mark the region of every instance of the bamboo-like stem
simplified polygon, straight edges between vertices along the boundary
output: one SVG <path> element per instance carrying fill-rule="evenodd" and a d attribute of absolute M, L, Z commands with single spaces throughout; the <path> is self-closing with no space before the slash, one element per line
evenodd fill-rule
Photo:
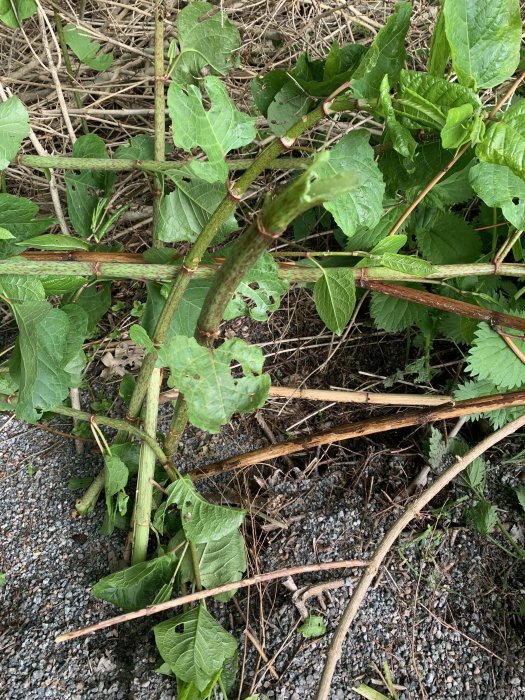
<path fill-rule="evenodd" d="M 292 387 L 271 386 L 268 396 L 302 400 L 300 399 L 319 401 L 394 406 L 436 406 L 453 402 L 453 397 L 446 395 L 426 395 L 372 392 L 363 391 L 328 390 L 308 389 Z M 179 395 L 179 390 L 173 389 L 161 393 L 159 399 L 160 404 L 176 399 Z"/>
<path fill-rule="evenodd" d="M 330 197 L 334 197 L 356 188 L 360 182 L 351 175 L 334 176 L 329 186 L 324 185 L 317 189 L 312 180 L 312 175 L 308 172 L 284 188 L 273 200 L 267 202 L 260 213 L 247 230 L 234 244 L 227 258 L 214 277 L 202 307 L 196 326 L 195 337 L 200 344 L 211 346 L 216 336 L 226 308 L 237 288 L 248 272 L 265 251 L 276 242 L 289 225 L 297 216 Z M 167 456 L 171 460 L 176 451 L 182 428 L 186 422 L 186 410 L 184 398 L 181 394 L 176 401 L 169 439 L 165 444 Z"/>
<path fill-rule="evenodd" d="M 150 524 L 153 496 L 152 480 L 154 476 L 156 454 L 147 443 L 143 443 L 141 447 L 133 522 L 132 561 L 132 565 L 146 561 L 150 530 Z M 162 377 L 160 369 L 154 368 L 149 383 L 144 412 L 144 430 L 151 438 L 155 440 L 158 414 L 158 398 Z"/>
<path fill-rule="evenodd" d="M 19 155 L 14 159 L 13 163 L 36 169 L 43 169 L 53 168 L 66 171 L 73 170 L 88 170 L 122 172 L 140 171 L 151 173 L 163 173 L 182 168 L 188 164 L 187 160 L 181 160 L 167 161 L 163 159 L 157 160 L 151 160 L 82 158 L 69 156 L 33 155 Z M 266 169 L 285 170 L 302 170 L 307 168 L 312 162 L 310 157 L 291 157 L 287 156 L 278 158 L 278 154 L 266 164 Z M 241 171 L 249 169 L 255 161 L 255 158 L 239 158 L 225 160 L 230 171 Z"/>
<path fill-rule="evenodd" d="M 496 329 L 506 326 L 518 330 L 525 331 L 525 319 L 489 309 L 465 302 L 438 295 L 417 289 L 381 282 L 362 279 L 357 281 L 358 286 L 398 298 L 462 316 L 486 322 Z"/>
<path fill-rule="evenodd" d="M 154 0 L 155 7 L 154 12 L 155 18 L 154 41 L 154 72 L 155 76 L 154 97 L 154 158 L 157 163 L 165 161 L 165 88 L 164 65 L 164 23 L 163 18 L 164 0 Z M 153 247 L 160 245 L 156 233 L 159 223 L 159 216 L 164 184 L 162 175 L 158 171 L 153 176 Z"/>
<path fill-rule="evenodd" d="M 245 468 L 287 455 L 302 452 L 308 449 L 349 439 L 419 425 L 425 425 L 432 422 L 525 405 L 525 391 L 499 394 L 455 402 L 431 409 L 412 411 L 340 425 L 332 429 L 312 435 L 299 437 L 289 441 L 272 445 L 197 468 L 186 474 L 195 481 L 231 471 Z"/>
<path fill-rule="evenodd" d="M 477 458 L 499 442 L 514 433 L 525 425 L 525 416 L 524 415 L 491 434 L 445 471 L 410 504 L 388 531 L 381 541 L 353 593 L 339 622 L 329 647 L 326 661 L 316 695 L 316 700 L 327 700 L 330 693 L 330 687 L 336 666 L 341 656 L 343 644 L 349 629 L 361 604 L 365 597 L 368 590 L 382 563 L 396 541 L 408 524 L 419 514 L 422 509 Z"/>
<path fill-rule="evenodd" d="M 182 596 L 172 600 L 157 604 L 135 611 L 104 620 L 91 626 L 58 635 L 55 639 L 56 644 L 91 634 L 103 629 L 136 619 L 157 614 L 164 611 L 179 607 L 224 593 L 270 581 L 291 576 L 296 576 L 312 572 L 327 571 L 338 569 L 358 568 L 368 565 L 367 561 L 354 559 L 349 560 L 330 562 L 320 562 L 267 572 L 236 582 Z"/>
<path fill-rule="evenodd" d="M 125 279 L 143 281 L 172 281 L 181 275 L 181 265 L 178 261 L 171 264 L 156 264 L 143 262 L 142 255 L 124 254 L 128 258 L 138 262 L 111 262 L 122 258 L 123 254 L 98 252 L 74 251 L 63 253 L 43 251 L 39 252 L 31 251 L 16 257 L 0 260 L 0 275 L 41 276 L 47 275 L 68 276 L 78 276 L 103 280 L 114 280 Z M 473 264 L 435 265 L 432 272 L 423 278 L 382 267 L 352 268 L 339 268 L 347 270 L 351 269 L 357 282 L 361 280 L 378 280 L 397 282 L 439 283 L 441 281 L 459 277 L 490 276 L 525 277 L 525 263 L 501 263 L 496 271 L 492 263 L 471 263 Z M 323 271 L 318 268 L 309 268 L 288 262 L 279 264 L 278 278 L 294 282 L 315 282 L 323 276 Z M 215 265 L 200 265 L 191 273 L 195 279 L 212 278 L 218 269 Z"/>

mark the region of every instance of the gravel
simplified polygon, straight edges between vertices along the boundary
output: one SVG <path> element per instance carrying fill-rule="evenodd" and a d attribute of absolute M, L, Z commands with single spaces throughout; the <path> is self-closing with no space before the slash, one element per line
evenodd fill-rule
<path fill-rule="evenodd" d="M 72 442 L 1 416 L 0 427 L 0 571 L 6 573 L 6 585 L 0 589 L 0 696 L 12 700 L 50 698 L 73 700 L 107 699 L 164 700 L 175 697 L 172 681 L 153 672 L 157 657 L 150 631 L 152 621 L 124 625 L 81 640 L 55 645 L 55 634 L 95 622 L 116 613 L 113 607 L 95 600 L 89 590 L 99 577 L 118 567 L 125 537 L 121 532 L 106 538 L 98 533 L 102 520 L 102 506 L 89 518 L 74 517 L 75 494 L 66 488 L 69 478 L 94 474 L 100 466 L 100 456 L 89 452 L 77 457 Z M 499 572 L 509 588 L 524 587 L 518 568 L 486 540 L 457 525 L 454 512 L 424 541 L 408 542 L 434 520 L 421 520 L 388 560 L 386 570 L 368 596 L 354 624 L 334 679 L 332 698 L 358 698 L 351 688 L 365 682 L 386 693 L 372 664 L 381 667 L 387 660 L 401 700 L 429 697 L 438 700 L 481 698 L 517 700 L 525 695 L 525 657 L 518 629 L 510 624 L 507 598 L 498 592 Z M 403 468 L 390 456 L 362 466 L 361 481 L 352 480 L 342 468 L 267 484 L 268 512 L 289 520 L 288 529 L 267 531 L 258 549 L 260 570 L 339 558 L 368 556 L 394 516 L 383 493 L 394 494 Z M 322 615 L 330 633 L 319 640 L 304 640 L 293 628 L 301 621 L 290 591 L 280 584 L 270 586 L 263 597 L 265 650 L 281 679 L 277 682 L 266 672 L 251 644 L 247 646 L 246 691 L 255 677 L 255 690 L 274 700 L 313 698 L 329 639 L 359 574 L 356 570 L 345 577 L 345 586 L 306 602 L 311 612 Z M 250 446 L 250 435 L 242 433 L 242 423 L 222 437 L 199 448 L 199 437 L 187 439 L 186 453 L 212 459 Z M 224 612 L 226 625 L 233 624 L 243 656 L 243 622 L 232 604 Z M 336 578 L 334 572 L 295 578 L 298 587 Z M 253 598 L 250 623 L 259 639 L 264 634 L 256 617 L 257 600 Z M 373 474 L 377 485 L 367 499 L 362 486 Z M 239 609 L 246 609 L 244 590 L 238 594 Z"/>

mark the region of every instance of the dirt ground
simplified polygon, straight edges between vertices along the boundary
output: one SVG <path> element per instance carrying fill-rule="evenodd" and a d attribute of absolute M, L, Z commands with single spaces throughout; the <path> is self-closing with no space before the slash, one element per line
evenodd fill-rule
<path fill-rule="evenodd" d="M 76 455 L 72 440 L 0 416 L 0 570 L 7 578 L 0 590 L 0 695 L 10 700 L 54 698 L 65 700 L 167 700 L 176 696 L 172 681 L 154 672 L 157 657 L 148 621 L 130 624 L 57 647 L 55 634 L 112 616 L 115 609 L 92 598 L 90 588 L 101 576 L 120 567 L 125 536 L 101 537 L 102 504 L 89 519 L 74 517 L 75 494 L 67 488 L 70 478 L 96 474 L 101 458 L 89 443 L 83 455 Z M 465 527 L 462 503 L 423 512 L 392 552 L 353 625 L 333 682 L 333 698 L 348 700 L 358 697 L 352 688 L 366 682 L 386 694 L 379 672 L 387 661 L 401 700 L 479 698 L 519 700 L 525 693 L 525 655 L 519 606 L 525 595 L 525 571 L 495 545 Z M 426 429 L 400 431 L 325 447 L 203 484 L 206 495 L 249 508 L 248 531 L 250 573 L 345 558 L 367 558 L 403 505 L 403 490 L 425 466 Z M 431 382 L 415 386 L 412 377 L 395 375 L 405 364 L 406 337 L 374 331 L 363 313 L 340 340 L 329 334 L 316 317 L 309 290 L 292 290 L 267 326 L 235 321 L 227 330 L 260 344 L 266 356 L 266 366 L 275 384 L 379 390 L 435 392 L 458 369 L 457 351 L 444 341 L 435 343 L 430 364 L 437 371 Z M 258 692 L 273 700 L 312 699 L 322 668 L 325 650 L 360 573 L 356 570 L 336 580 L 337 572 L 311 574 L 293 579 L 298 589 L 329 581 L 333 584 L 321 595 L 307 598 L 307 608 L 325 619 L 328 635 L 318 640 L 303 639 L 297 630 L 304 590 L 297 594 L 281 581 L 239 593 L 234 602 L 215 610 L 240 643 L 239 699 Z M 153 110 L 151 1 L 61 2 L 65 20 L 75 22 L 80 12 L 116 55 L 111 71 L 97 74 L 84 70 L 73 85 L 61 65 L 57 69 L 74 128 L 81 127 L 72 92 L 80 93 L 87 124 L 115 148 L 138 133 L 152 133 Z M 228 89 L 241 108 L 249 105 L 249 80 L 258 73 L 289 64 L 301 50 L 321 57 L 333 41 L 369 41 L 393 9 L 395 2 L 347 2 L 343 0 L 256 0 L 218 3 L 242 29 L 242 66 L 228 77 Z M 191 429 L 182 442 L 181 467 L 187 469 L 273 442 L 386 412 L 368 407 L 271 399 L 257 415 L 236 419 L 216 438 Z M 45 36 L 37 19 L 31 19 L 20 32 L 0 28 L 1 83 L 27 105 L 36 136 L 48 153 L 68 153 L 71 149 L 51 73 L 41 65 Z M 134 202 L 111 235 L 131 252 L 150 243 L 151 196 L 143 178 L 124 174 L 119 181 L 119 199 Z M 506 462 L 525 447 L 521 435 L 489 453 L 489 493 L 511 526 L 523 527 L 510 501 L 508 484 L 523 472 L 523 461 Z M 42 174 L 16 164 L 6 174 L 7 191 L 34 199 L 44 214 L 51 214 L 48 183 Z M 438 4 L 417 1 L 409 41 L 415 68 L 424 57 Z M 116 348 L 106 336 L 92 357 L 89 390 L 82 393 L 82 402 L 115 396 L 118 378 L 101 383 L 102 357 Z M 133 299 L 145 299 L 140 283 L 116 285 L 113 298 L 130 311 Z M 123 311 L 108 316 L 103 335 L 117 327 L 123 334 L 135 319 Z M 262 176 L 242 206 L 247 219 L 258 203 L 266 181 Z M 455 483 L 432 508 L 455 503 L 466 495 Z M 12 342 L 9 316 L 0 310 L 0 348 Z M 461 435 L 473 443 L 485 432 L 484 424 L 467 424 Z M 176 10 L 186 3 L 168 2 L 167 37 L 173 36 Z M 66 419 L 53 419 L 53 430 L 70 431 Z M 250 637 L 257 639 L 263 651 L 257 651 Z"/>

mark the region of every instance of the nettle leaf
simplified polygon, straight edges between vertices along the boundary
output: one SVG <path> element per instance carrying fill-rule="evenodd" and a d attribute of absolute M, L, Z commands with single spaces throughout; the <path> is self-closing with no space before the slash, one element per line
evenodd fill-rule
<path fill-rule="evenodd" d="M 270 376 L 262 373 L 264 356 L 259 347 L 251 346 L 237 338 L 229 339 L 215 349 L 201 347 L 195 339 L 177 335 L 170 343 L 161 347 L 158 352 L 157 367 L 170 367 L 169 386 L 178 388 L 184 395 L 188 405 L 189 419 L 192 424 L 211 433 L 219 432 L 221 426 L 228 423 L 234 413 L 251 412 L 262 406 L 267 398 L 270 384 Z M 230 368 L 233 362 L 239 362 L 244 376 L 235 379 Z"/>
<path fill-rule="evenodd" d="M 498 521 L 497 508 L 487 501 L 478 501 L 475 507 L 468 510 L 466 516 L 468 520 L 479 533 L 485 536 L 491 533 L 494 529 Z"/>
<path fill-rule="evenodd" d="M 434 30 L 432 35 L 428 65 L 428 72 L 437 77 L 442 77 L 446 69 L 450 56 L 450 47 L 446 36 L 445 27 L 445 21 L 443 9 L 443 3 L 439 10 Z"/>
<path fill-rule="evenodd" d="M 327 627 L 322 617 L 317 615 L 310 614 L 298 629 L 299 633 L 305 638 L 316 638 L 326 635 Z"/>
<path fill-rule="evenodd" d="M 458 400 L 463 400 L 498 394 L 501 390 L 493 383 L 487 380 L 482 380 L 478 381 L 466 381 L 461 385 L 458 386 L 454 392 L 454 398 Z M 488 412 L 468 415 L 468 420 L 478 420 L 483 417 L 488 420 L 492 427 L 496 430 L 502 427 L 509 422 L 525 414 L 525 407 L 512 407 Z"/>
<path fill-rule="evenodd" d="M 314 284 L 314 300 L 317 311 L 321 319 L 330 330 L 338 335 L 342 334 L 351 317 L 355 307 L 356 299 L 354 274 L 352 269 L 322 268 L 323 276 Z"/>
<path fill-rule="evenodd" d="M 0 0 L 0 20 L 7 26 L 14 29 L 19 28 L 24 20 L 29 18 L 37 11 L 37 5 L 35 0 Z"/>
<path fill-rule="evenodd" d="M 418 219 L 414 225 L 418 247 L 425 258 L 436 264 L 451 264 L 471 262 L 477 261 L 481 255 L 481 239 L 470 225 L 461 217 L 451 212 L 436 212 L 429 209 Z"/>
<path fill-rule="evenodd" d="M 81 239 L 72 236 L 59 234 L 46 234 L 26 239 L 17 245 L 29 248 L 35 248 L 45 250 L 89 250 L 90 245 Z"/>
<path fill-rule="evenodd" d="M 442 209 L 449 207 L 455 204 L 463 203 L 473 198 L 475 194 L 473 189 L 469 180 L 469 175 L 475 161 L 473 160 L 463 168 L 451 174 L 447 177 L 441 180 L 425 197 L 425 201 L 428 206 L 436 207 Z"/>
<path fill-rule="evenodd" d="M 366 256 L 356 263 L 355 267 L 358 268 L 382 265 L 381 260 L 378 260 L 378 256 L 382 256 L 389 253 L 396 254 L 407 242 L 407 236 L 403 234 L 396 234 L 391 236 L 387 236 L 374 245 L 369 252 L 369 256 Z"/>
<path fill-rule="evenodd" d="M 167 99 L 172 126 L 174 143 L 188 152 L 199 146 L 208 156 L 208 162 L 193 160 L 189 161 L 189 168 L 200 178 L 208 182 L 227 181 L 228 169 L 224 159 L 230 150 L 246 145 L 256 138 L 255 119 L 239 111 L 230 100 L 226 89 L 218 78 L 209 76 L 203 80 L 203 85 L 208 95 L 211 105 L 209 110 L 205 109 L 199 89 L 191 84 L 186 89 L 174 83 L 169 86 Z"/>
<path fill-rule="evenodd" d="M 460 476 L 459 481 L 468 488 L 475 490 L 479 492 L 483 492 L 485 485 L 487 468 L 485 460 L 480 456 L 473 461 Z"/>
<path fill-rule="evenodd" d="M 22 420 L 33 423 L 39 418 L 42 412 L 59 404 L 67 397 L 69 387 L 77 385 L 79 370 L 79 362 L 82 363 L 82 346 L 84 332 L 87 322 L 80 309 L 75 316 L 70 316 L 67 311 L 54 308 L 44 299 L 44 288 L 38 280 L 33 280 L 29 283 L 14 277 L 3 276 L 0 281 L 0 295 L 9 303 L 19 329 L 19 335 L 14 349 L 9 361 L 10 374 L 18 386 L 17 416 Z"/>
<path fill-rule="evenodd" d="M 107 171 L 88 171 L 77 174 L 68 171 L 64 177 L 66 188 L 68 214 L 72 225 L 77 234 L 86 238 L 93 234 L 93 217 L 98 207 L 101 196 L 108 196 L 115 180 L 115 174 Z M 109 158 L 104 142 L 100 137 L 94 134 L 80 136 L 73 146 L 72 156 L 82 158 Z"/>
<path fill-rule="evenodd" d="M 431 432 L 428 443 L 428 460 L 430 465 L 434 471 L 438 471 L 441 467 L 444 459 L 448 451 L 447 445 L 441 432 L 433 426 L 431 426 Z"/>
<path fill-rule="evenodd" d="M 28 199 L 8 194 L 0 193 L 0 226 L 11 234 L 14 238 L 0 240 L 0 257 L 6 257 L 10 255 L 19 253 L 20 249 L 16 244 L 27 238 L 40 234 L 55 223 L 54 219 L 46 218 L 37 218 L 38 206 Z"/>
<path fill-rule="evenodd" d="M 330 152 L 330 159 L 318 167 L 318 174 L 320 179 L 342 173 L 354 173 L 361 178 L 362 184 L 353 190 L 324 203 L 323 206 L 330 212 L 345 235 L 349 237 L 353 236 L 359 225 L 372 229 L 377 225 L 383 212 L 382 201 L 385 188 L 382 175 L 374 159 L 374 152 L 369 143 L 369 133 L 363 130 L 357 130 L 346 134 L 335 146 Z"/>
<path fill-rule="evenodd" d="M 104 534 L 111 534 L 114 525 L 116 512 L 117 500 L 112 497 L 117 496 L 125 489 L 128 481 L 129 473 L 126 464 L 116 454 L 104 455 L 105 475 L 105 487 L 104 485 L 107 513 L 107 518 L 104 527 Z"/>
<path fill-rule="evenodd" d="M 411 3 L 401 2 L 396 5 L 394 12 L 388 19 L 386 23 L 378 32 L 372 44 L 362 58 L 352 78 L 351 87 L 354 96 L 360 98 L 374 98 L 378 97 L 381 82 L 386 73 L 391 86 L 396 83 L 405 61 L 406 55 L 404 43 L 410 22 L 411 10 Z"/>
<path fill-rule="evenodd" d="M 111 574 L 103 578 L 95 584 L 92 590 L 94 596 L 99 599 L 104 600 L 120 608 L 126 613 L 146 607 L 152 603 L 159 589 L 170 581 L 175 571 L 177 560 L 171 553 L 152 560 L 136 564 L 130 567 Z"/>
<path fill-rule="evenodd" d="M 460 83 L 477 89 L 493 87 L 502 83 L 515 72 L 520 59 L 521 32 L 522 34 L 519 0 L 497 0 L 487 3 L 482 0 L 446 0 L 443 10 L 444 14 L 446 35 L 450 48 L 453 67 Z"/>
<path fill-rule="evenodd" d="M 197 544 L 219 541 L 236 531 L 244 521 L 246 511 L 208 503 L 196 489 L 189 477 L 184 477 L 171 484 L 168 488 L 167 506 L 176 505 L 181 512 L 182 525 L 186 539 Z"/>
<path fill-rule="evenodd" d="M 525 384 L 525 365 L 506 344 L 499 334 L 494 331 L 487 323 L 480 323 L 475 335 L 475 340 L 469 351 L 467 362 L 467 369 L 471 375 L 481 380 L 487 380 L 493 383 L 499 391 L 517 389 Z M 521 352 L 525 353 L 525 342 L 513 338 L 513 341 Z M 518 316 L 523 315 L 518 312 Z"/>
<path fill-rule="evenodd" d="M 395 102 L 395 106 L 401 115 L 406 124 L 412 128 L 424 128 L 434 130 L 441 130 L 446 125 L 447 115 L 450 109 L 462 108 L 466 105 L 472 105 L 472 115 L 478 115 L 482 107 L 481 102 L 477 94 L 468 88 L 427 73 L 409 70 L 402 70 L 400 74 L 400 88 L 398 97 Z"/>
<path fill-rule="evenodd" d="M 237 67 L 240 62 L 239 50 L 241 43 L 239 31 L 229 20 L 225 13 L 217 12 L 217 8 L 206 2 L 191 2 L 188 6 L 178 11 L 176 23 L 178 47 L 175 41 L 171 43 L 168 54 L 173 61 L 170 66 L 173 81 L 182 85 L 190 83 L 196 79 L 202 77 L 202 69 L 208 66 L 212 73 L 218 75 L 225 75 L 233 68 Z"/>
<path fill-rule="evenodd" d="M 153 628 L 156 644 L 160 654 L 172 672 L 177 678 L 187 682 L 192 682 L 201 691 L 205 689 L 213 676 L 221 671 L 225 661 L 235 655 L 237 646 L 234 637 L 218 624 L 202 604 L 195 608 L 157 625 Z M 182 631 L 177 631 L 182 627 Z"/>
<path fill-rule="evenodd" d="M 113 51 L 103 54 L 100 53 L 101 45 L 91 39 L 84 29 L 71 24 L 67 24 L 63 30 L 65 40 L 67 45 L 79 60 L 82 63 L 98 72 L 109 68 L 113 60 Z"/>
<path fill-rule="evenodd" d="M 188 178 L 174 171 L 167 173 L 174 182 L 176 189 L 162 198 L 159 211 L 159 222 L 157 232 L 158 239 L 166 242 L 195 241 L 208 222 L 211 216 L 227 193 L 226 185 L 221 182 L 215 182 L 211 183 L 198 178 Z M 223 240 L 239 228 L 235 216 L 232 211 L 228 217 L 219 227 L 215 242 Z"/>
<path fill-rule="evenodd" d="M 488 127 L 484 138 L 476 148 L 476 154 L 481 161 L 502 165 L 506 165 L 518 176 L 525 178 L 525 100 L 519 100 L 516 104 L 504 113 L 499 120 Z"/>
<path fill-rule="evenodd" d="M 12 96 L 4 102 L 0 103 L 0 170 L 5 169 L 16 155 L 23 141 L 29 134 L 29 116 L 23 104 L 17 96 Z"/>
<path fill-rule="evenodd" d="M 404 330 L 413 326 L 419 326 L 428 324 L 429 314 L 427 307 L 413 302 L 378 293 L 371 294 L 370 313 L 375 323 L 376 327 L 391 332 L 396 332 Z"/>
<path fill-rule="evenodd" d="M 403 156 L 408 158 L 413 159 L 417 146 L 417 143 L 408 129 L 397 120 L 390 93 L 390 87 L 388 79 L 388 75 L 385 75 L 380 86 L 380 98 L 381 112 L 385 119 L 386 132 L 392 143 L 395 150 Z"/>
<path fill-rule="evenodd" d="M 239 316 L 248 316 L 258 321 L 264 321 L 268 319 L 269 314 L 279 308 L 282 296 L 287 292 L 289 285 L 287 281 L 278 278 L 279 267 L 272 256 L 268 253 L 264 253 L 257 261 L 247 274 L 237 289 L 235 295 L 228 304 L 224 313 L 224 320 L 230 320 Z"/>
<path fill-rule="evenodd" d="M 488 163 L 480 163 L 471 168 L 469 176 L 471 185 L 478 196 L 490 207 L 500 207 L 505 218 L 518 229 L 525 229 L 525 183 L 523 179 L 514 174 L 510 168 L 504 165 L 499 165 Z"/>

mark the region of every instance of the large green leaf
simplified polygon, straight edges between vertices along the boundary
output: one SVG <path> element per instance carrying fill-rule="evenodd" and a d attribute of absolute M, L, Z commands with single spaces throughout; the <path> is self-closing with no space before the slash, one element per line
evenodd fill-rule
<path fill-rule="evenodd" d="M 103 71 L 111 66 L 113 59 L 113 55 L 112 51 L 102 54 L 100 53 L 101 45 L 90 38 L 86 31 L 72 24 L 68 24 L 63 29 L 65 41 L 68 46 L 78 59 L 82 63 L 96 71 Z"/>
<path fill-rule="evenodd" d="M 389 18 L 386 23 L 379 31 L 372 44 L 362 58 L 351 80 L 352 93 L 359 98 L 378 98 L 381 81 L 386 74 L 391 85 L 396 83 L 405 61 L 405 37 L 409 27 L 411 12 L 411 3 L 401 2 L 396 5 L 394 12 Z"/>
<path fill-rule="evenodd" d="M 154 160 L 154 140 L 152 136 L 148 134 L 139 134 L 139 135 L 131 137 L 126 144 L 122 144 L 115 150 L 114 157 L 118 159 L 145 160 Z"/>
<path fill-rule="evenodd" d="M 246 511 L 213 504 L 205 500 L 197 490 L 189 478 L 184 477 L 171 484 L 168 488 L 167 507 L 174 504 L 180 509 L 182 525 L 186 539 L 197 544 L 218 541 L 238 530 L 246 515 Z"/>
<path fill-rule="evenodd" d="M 209 183 L 198 178 L 188 178 L 175 171 L 170 175 L 177 189 L 162 198 L 159 213 L 159 222 L 157 232 L 158 239 L 166 242 L 195 241 L 220 203 L 227 194 L 226 186 L 220 182 Z M 222 240 L 239 228 L 233 212 L 231 212 L 226 220 L 220 224 L 217 233 L 217 239 Z"/>
<path fill-rule="evenodd" d="M 174 143 L 188 152 L 198 146 L 208 155 L 208 163 L 194 159 L 189 162 L 189 166 L 196 176 L 208 182 L 226 181 L 228 174 L 228 167 L 224 160 L 229 151 L 247 144 L 256 138 L 255 119 L 239 111 L 230 100 L 226 89 L 218 78 L 209 76 L 202 81 L 211 103 L 210 109 L 206 111 L 199 88 L 191 84 L 186 89 L 172 82 L 168 90 L 168 106 L 172 124 Z"/>
<path fill-rule="evenodd" d="M 475 192 L 489 207 L 500 207 L 506 219 L 518 229 L 525 229 L 525 181 L 513 173 L 511 169 L 506 166 L 487 163 L 479 163 L 470 170 L 470 181 Z"/>
<path fill-rule="evenodd" d="M 270 384 L 269 375 L 261 373 L 265 357 L 259 347 L 249 345 L 240 339 L 234 338 L 228 340 L 214 350 L 200 346 L 195 339 L 176 335 L 171 342 L 161 347 L 158 353 L 157 366 L 170 368 L 169 386 L 178 388 L 183 394 L 187 402 L 190 422 L 197 427 L 212 433 L 219 432 L 221 426 L 228 423 L 234 413 L 251 412 L 262 406 L 267 398 Z M 234 361 L 239 363 L 244 376 L 235 378 L 232 374 L 231 365 Z"/>
<path fill-rule="evenodd" d="M 102 195 L 107 196 L 111 190 L 115 179 L 115 173 L 103 171 L 85 171 L 78 174 L 67 172 L 65 178 L 68 214 L 74 229 L 80 236 L 89 237 L 93 232 L 93 217 Z M 78 138 L 73 147 L 72 156 L 80 158 L 109 158 L 103 139 L 95 134 L 88 134 Z"/>
<path fill-rule="evenodd" d="M 157 625 L 153 628 L 157 647 L 162 657 L 176 677 L 187 682 L 193 682 L 200 691 L 204 690 L 213 676 L 221 670 L 226 660 L 234 656 L 236 649 L 236 642 L 232 635 L 222 628 L 207 611 L 203 604 L 189 611 Z M 183 629 L 179 631 L 181 625 Z"/>
<path fill-rule="evenodd" d="M 248 316 L 258 321 L 264 321 L 268 319 L 268 315 L 279 308 L 281 299 L 288 289 L 288 282 L 279 278 L 279 268 L 273 257 L 268 253 L 264 253 L 250 270 L 239 285 L 234 296 L 225 309 L 224 320 L 230 320 L 239 316 Z"/>
<path fill-rule="evenodd" d="M 28 199 L 8 194 L 0 193 L 0 227 L 8 231 L 13 235 L 13 239 L 8 239 L 0 240 L 0 257 L 6 257 L 10 255 L 20 253 L 20 248 L 17 244 L 25 239 L 38 235 L 54 224 L 54 220 L 47 218 L 36 218 L 38 213 L 38 206 Z"/>
<path fill-rule="evenodd" d="M 75 301 L 75 304 L 83 308 L 87 316 L 88 322 L 87 331 L 87 335 L 90 336 L 96 333 L 98 324 L 100 320 L 108 310 L 111 304 L 111 283 L 105 282 L 96 285 L 92 284 L 84 289 Z"/>
<path fill-rule="evenodd" d="M 67 397 L 69 387 L 78 382 L 79 360 L 82 356 L 81 351 L 86 320 L 82 315 L 82 309 L 76 314 L 54 308 L 44 299 L 44 290 L 40 282 L 35 280 L 27 281 L 21 278 L 3 276 L 0 280 L 0 295 L 9 303 L 19 329 L 19 335 L 9 362 L 10 373 L 18 386 L 17 417 L 28 422 L 35 422 L 43 411 L 61 403 Z"/>
<path fill-rule="evenodd" d="M 267 111 L 268 124 L 272 132 L 279 136 L 283 135 L 297 122 L 305 115 L 312 110 L 316 102 L 300 85 L 293 81 L 288 80 L 276 94 Z"/>
<path fill-rule="evenodd" d="M 382 201 L 385 187 L 381 173 L 374 159 L 374 153 L 372 148 L 369 144 L 369 133 L 363 130 L 356 130 L 345 135 L 330 152 L 330 159 L 318 167 L 319 178 L 329 177 L 342 172 L 354 173 L 361 178 L 362 184 L 356 189 L 324 203 L 324 207 L 331 213 L 345 235 L 351 237 L 356 231 L 358 226 L 372 228 L 376 226 L 383 212 Z"/>
<path fill-rule="evenodd" d="M 444 6 L 445 30 L 451 53 L 453 67 L 461 84 L 477 89 L 493 87 L 500 84 L 514 73 L 519 63 L 521 38 L 522 33 L 519 0 L 493 0 L 489 3 L 484 0 L 446 0 Z"/>
<path fill-rule="evenodd" d="M 151 604 L 160 588 L 171 580 L 178 560 L 171 553 L 149 561 L 143 562 L 104 577 L 95 584 L 92 590 L 94 596 L 118 606 L 125 612 L 129 612 L 143 608 Z"/>
<path fill-rule="evenodd" d="M 177 83 L 184 85 L 200 78 L 202 69 L 209 67 L 212 73 L 218 75 L 225 75 L 233 68 L 237 67 L 240 61 L 239 52 L 241 42 L 238 30 L 228 19 L 224 13 L 218 12 L 216 7 L 206 2 L 192 2 L 178 12 L 176 21 L 178 48 L 174 41 L 170 46 L 169 54 L 173 59 L 172 79 Z"/>
<path fill-rule="evenodd" d="M 37 5 L 35 0 L 0 0 L 0 20 L 7 26 L 14 29 L 19 28 L 24 20 L 29 18 L 37 11 Z"/>
<path fill-rule="evenodd" d="M 476 154 L 481 161 L 502 165 L 506 165 L 518 176 L 525 178 L 525 100 L 518 100 L 516 104 L 504 113 L 499 121 L 495 122 L 488 128 L 484 138 L 478 145 L 476 149 Z"/>
<path fill-rule="evenodd" d="M 436 130 L 440 130 L 445 126 L 448 111 L 453 108 L 462 107 L 467 104 L 472 106 L 472 115 L 478 115 L 481 109 L 481 102 L 476 93 L 464 86 L 449 82 L 443 78 L 421 72 L 409 70 L 402 70 L 400 74 L 400 89 L 398 97 L 395 103 L 396 108 L 403 117 L 404 121 L 413 128 L 424 128 Z"/>
<path fill-rule="evenodd" d="M 12 96 L 4 102 L 0 104 L 0 170 L 5 169 L 16 155 L 25 137 L 29 136 L 29 117 L 27 111 L 21 101 L 17 96 Z"/>
<path fill-rule="evenodd" d="M 487 380 L 493 383 L 499 391 L 504 390 L 512 390 L 525 385 L 525 365 L 508 346 L 501 337 L 487 323 L 480 323 L 475 335 L 475 339 L 469 351 L 467 366 L 469 373 L 480 380 Z M 514 342 L 521 352 L 525 352 L 525 343 L 515 338 Z"/>
<path fill-rule="evenodd" d="M 425 258 L 436 264 L 455 264 L 473 262 L 477 261 L 481 254 L 481 238 L 463 218 L 451 212 L 439 212 L 429 209 L 422 211 L 414 228 L 419 249 Z"/>
<path fill-rule="evenodd" d="M 352 269 L 323 268 L 323 276 L 314 284 L 314 300 L 318 314 L 328 328 L 338 335 L 342 334 L 354 311 L 356 299 L 354 275 Z"/>

